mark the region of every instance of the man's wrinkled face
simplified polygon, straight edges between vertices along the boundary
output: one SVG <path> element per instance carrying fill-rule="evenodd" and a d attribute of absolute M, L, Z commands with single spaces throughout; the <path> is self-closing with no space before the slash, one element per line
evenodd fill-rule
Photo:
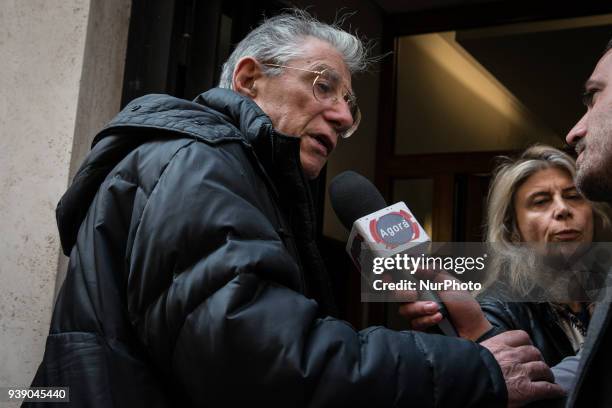
<path fill-rule="evenodd" d="M 317 177 L 337 144 L 339 135 L 353 124 L 353 119 L 347 103 L 343 101 L 333 104 L 325 104 L 317 100 L 313 94 L 313 84 L 316 74 L 294 69 L 282 69 L 281 74 L 276 76 L 264 76 L 256 80 L 257 94 L 253 99 L 270 118 L 276 130 L 287 135 L 300 137 L 300 161 L 305 175 L 311 179 Z M 303 56 L 290 61 L 285 65 L 298 68 L 315 71 L 328 70 L 342 83 L 343 88 L 352 92 L 350 74 L 340 54 L 330 44 L 314 38 L 308 38 L 301 48 Z"/>
<path fill-rule="evenodd" d="M 589 199 L 597 201 L 612 201 L 612 51 L 608 51 L 600 60 L 585 85 L 584 101 L 587 111 L 565 138 L 568 143 L 575 146 L 578 154 L 576 183 L 578 187 Z"/>

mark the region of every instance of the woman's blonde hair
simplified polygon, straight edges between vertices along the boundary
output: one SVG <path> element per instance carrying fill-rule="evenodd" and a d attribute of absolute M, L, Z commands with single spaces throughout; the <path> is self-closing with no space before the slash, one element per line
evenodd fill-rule
<path fill-rule="evenodd" d="M 501 272 L 506 275 L 504 279 L 508 281 L 513 290 L 521 294 L 525 293 L 532 289 L 532 283 L 530 279 L 530 273 L 535 265 L 530 264 L 536 261 L 515 246 L 521 239 L 517 223 L 514 205 L 514 198 L 517 190 L 528 178 L 539 171 L 551 168 L 556 168 L 566 172 L 571 178 L 575 180 L 576 170 L 575 160 L 567 154 L 553 147 L 544 145 L 534 145 L 526 150 L 517 158 L 501 157 L 501 162 L 494 172 L 488 196 L 486 230 L 485 239 L 495 247 L 496 255 L 491 263 L 487 281 L 493 282 Z M 605 204 L 591 202 L 593 209 L 595 231 L 600 231 L 610 226 L 610 221 L 605 211 Z"/>

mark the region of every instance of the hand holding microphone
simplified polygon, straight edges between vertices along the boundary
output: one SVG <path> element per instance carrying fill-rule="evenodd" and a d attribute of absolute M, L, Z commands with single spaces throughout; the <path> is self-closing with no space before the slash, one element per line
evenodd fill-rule
<path fill-rule="evenodd" d="M 347 251 L 358 268 L 361 268 L 361 247 L 365 246 L 367 250 L 375 255 L 390 257 L 414 249 L 416 243 L 429 243 L 430 239 L 403 201 L 389 207 L 376 188 L 370 181 L 355 172 L 347 171 L 337 176 L 330 184 L 330 195 L 332 206 L 339 218 L 346 228 L 351 230 L 347 247 Z M 442 290 L 437 292 L 429 291 L 422 291 L 419 298 L 428 300 L 412 301 L 417 299 L 416 291 L 393 292 L 400 303 L 399 313 L 408 320 L 412 329 L 425 330 L 435 325 L 445 334 L 451 336 L 459 336 L 475 341 L 492 327 L 482 312 L 479 305 L 468 291 Z M 418 279 L 438 282 L 453 279 L 450 275 L 442 271 L 429 271 L 425 269 L 418 269 L 412 276 Z M 394 247 L 392 251 L 380 249 L 385 248 L 384 244 Z"/>
<path fill-rule="evenodd" d="M 430 242 L 429 236 L 416 220 L 406 205 L 402 201 L 389 207 L 374 185 L 364 177 L 352 171 L 346 171 L 335 177 L 330 184 L 329 192 L 332 206 L 338 217 L 343 224 L 350 232 L 346 250 L 358 269 L 362 270 L 363 254 L 370 254 L 381 260 L 393 262 L 404 253 L 415 249 L 419 245 L 423 246 Z M 458 334 L 444 313 L 444 304 L 440 302 L 433 291 L 423 291 L 420 297 L 425 297 L 437 303 L 438 309 L 444 317 L 436 323 L 441 331 L 448 336 L 457 336 Z M 383 276 L 380 281 L 385 281 Z"/>
<path fill-rule="evenodd" d="M 453 293 L 451 301 L 447 299 L 448 291 L 442 291 L 437 294 L 441 302 L 445 305 L 448 315 L 460 337 L 474 341 L 478 339 L 492 328 L 491 324 L 484 315 L 477 301 L 468 293 L 463 294 Z M 424 331 L 436 325 L 444 318 L 439 309 L 438 303 L 427 301 L 417 301 L 404 303 L 398 307 L 399 314 L 409 322 L 411 329 L 420 331 Z"/>
<path fill-rule="evenodd" d="M 350 171 L 339 174 L 330 185 L 330 196 L 333 208 L 345 227 L 351 231 L 347 245 L 347 252 L 357 267 L 361 271 L 361 251 L 363 247 L 375 254 L 384 254 L 380 249 L 381 241 L 389 243 L 389 237 L 383 237 L 381 231 L 388 231 L 395 249 L 393 255 L 413 246 L 415 242 L 428 242 L 429 238 L 404 203 L 398 203 L 388 207 L 380 194 L 370 181 L 356 173 Z M 564 392 L 560 386 L 551 382 L 552 374 L 538 350 L 533 346 L 526 331 L 509 331 L 497 335 L 481 343 L 496 359 L 503 374 L 508 393 L 508 407 L 521 406 L 536 400 L 563 396 Z M 486 332 L 491 326 L 484 316 L 479 305 L 468 291 L 444 290 L 436 293 L 430 293 L 434 302 L 422 301 L 407 303 L 400 307 L 400 313 L 421 324 L 437 324 L 445 334 L 457 336 L 457 330 L 461 336 L 474 340 Z M 437 271 L 430 271 L 421 269 L 415 273 L 422 278 L 437 280 L 450 278 Z M 447 308 L 455 327 L 443 312 Z"/>

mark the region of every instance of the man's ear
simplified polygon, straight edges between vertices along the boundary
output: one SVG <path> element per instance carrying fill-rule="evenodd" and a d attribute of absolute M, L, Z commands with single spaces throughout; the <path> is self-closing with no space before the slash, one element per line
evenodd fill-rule
<path fill-rule="evenodd" d="M 260 64 L 253 58 L 248 56 L 240 59 L 238 62 L 234 71 L 232 80 L 233 90 L 243 95 L 253 98 L 257 97 L 257 89 L 255 85 L 256 80 L 262 77 L 263 75 Z"/>

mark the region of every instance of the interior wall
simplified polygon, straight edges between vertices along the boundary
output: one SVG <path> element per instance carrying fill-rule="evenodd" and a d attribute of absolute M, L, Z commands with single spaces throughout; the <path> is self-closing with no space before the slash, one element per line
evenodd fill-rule
<path fill-rule="evenodd" d="M 2 94 L 0 101 L 0 176 L 0 277 L 3 289 L 0 294 L 0 384 L 4 386 L 28 386 L 42 357 L 52 309 L 60 249 L 54 211 L 57 202 L 67 186 L 72 162 L 81 156 L 93 130 L 108 112 L 119 107 L 116 90 L 121 90 L 121 77 L 116 74 L 123 71 L 124 51 L 130 0 L 89 1 L 85 0 L 29 0 L 25 1 L 3 1 L 0 14 L 0 87 Z"/>
<path fill-rule="evenodd" d="M 453 33 L 437 34 L 430 34 L 402 37 L 399 42 L 396 130 L 395 154 L 419 154 L 470 151 L 505 150 L 521 149 L 535 142 L 551 144 L 557 146 L 561 145 L 563 139 L 535 116 L 483 67 L 455 42 Z"/>

